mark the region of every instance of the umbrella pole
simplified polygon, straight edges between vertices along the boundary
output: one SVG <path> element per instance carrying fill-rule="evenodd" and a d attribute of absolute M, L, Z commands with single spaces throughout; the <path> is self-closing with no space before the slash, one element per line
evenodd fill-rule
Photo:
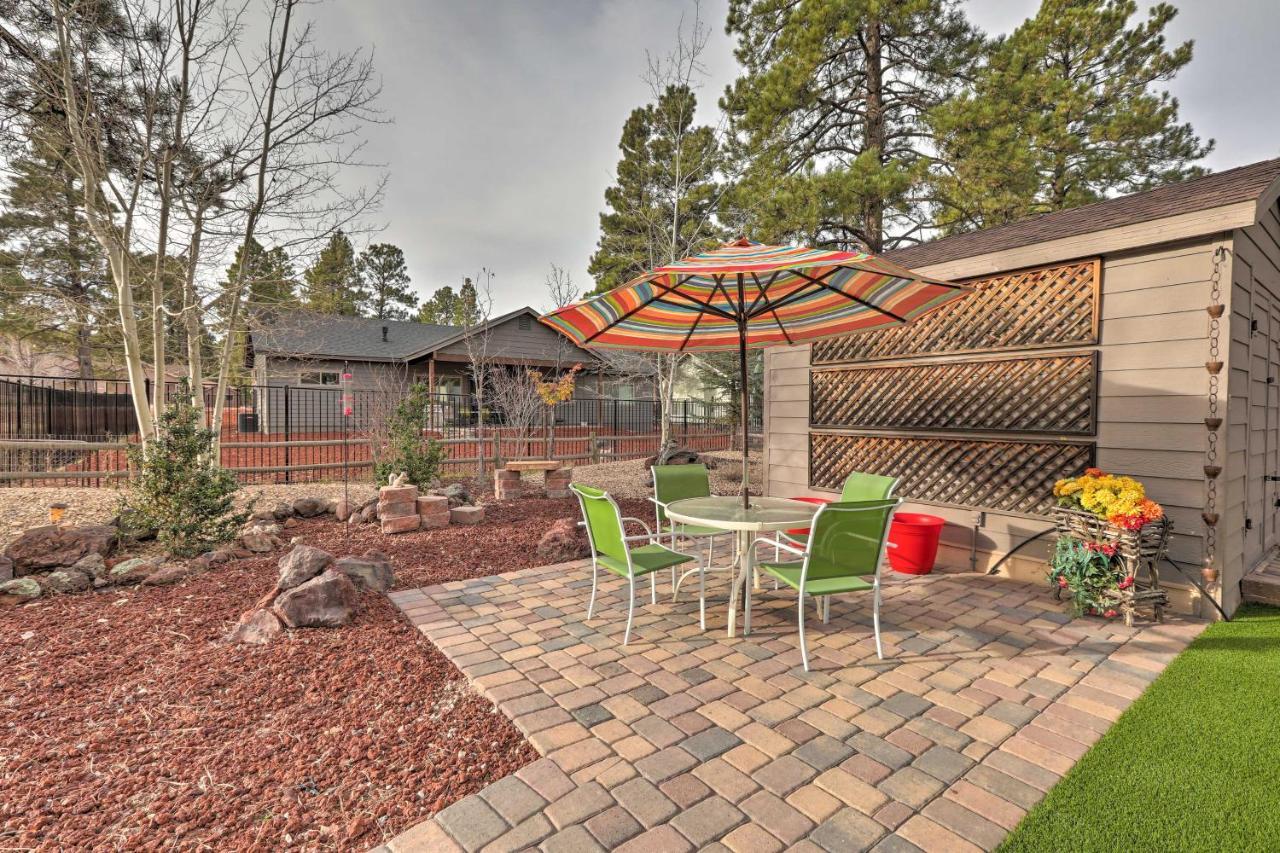
<path fill-rule="evenodd" d="M 742 499 L 744 511 L 749 508 L 749 399 L 747 353 L 747 331 L 744 323 L 740 323 L 739 357 L 741 401 L 740 406 L 740 416 L 742 427 L 742 453 L 743 457 L 742 470 Z"/>

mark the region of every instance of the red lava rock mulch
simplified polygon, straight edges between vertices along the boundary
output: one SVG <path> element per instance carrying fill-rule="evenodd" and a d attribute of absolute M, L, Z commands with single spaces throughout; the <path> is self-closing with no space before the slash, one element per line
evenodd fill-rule
<path fill-rule="evenodd" d="M 433 585 L 461 579 L 505 573 L 544 564 L 536 555 L 536 545 L 555 519 L 567 517 L 579 518 L 581 512 L 576 498 L 525 498 L 518 501 L 486 504 L 484 522 L 474 526 L 457 525 L 394 535 L 382 535 L 376 523 L 348 527 L 331 521 L 303 522 L 286 533 L 304 536 L 307 542 L 336 554 L 364 552 L 371 549 L 380 550 L 392 557 L 396 567 L 396 589 L 404 589 Z M 624 515 L 642 518 L 652 528 L 653 506 L 648 500 L 620 499 L 619 503 Z"/>
<path fill-rule="evenodd" d="M 290 631 L 265 648 L 225 645 L 219 642 L 232 623 L 274 583 L 276 556 L 236 562 L 175 585 L 62 596 L 0 613 L 0 848 L 75 849 L 253 849 L 368 849 L 537 757 L 506 717 L 468 690 L 458 670 L 404 621 L 386 598 L 366 593 L 357 621 L 345 628 Z M 505 509 L 497 507 L 490 523 L 505 533 L 493 538 L 485 527 L 411 534 L 422 542 L 359 534 L 354 551 L 378 546 L 394 555 L 402 585 L 528 564 L 536 523 L 515 537 Z M 344 554 L 332 536 L 339 524 L 306 523 L 316 542 Z"/>

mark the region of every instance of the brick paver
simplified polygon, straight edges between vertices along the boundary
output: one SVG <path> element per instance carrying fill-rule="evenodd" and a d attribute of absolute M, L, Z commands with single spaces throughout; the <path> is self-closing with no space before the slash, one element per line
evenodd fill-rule
<path fill-rule="evenodd" d="M 708 631 L 698 630 L 697 600 L 638 602 L 632 644 L 622 647 L 625 584 L 602 575 L 595 620 L 585 620 L 590 564 L 576 562 L 391 594 L 398 606 L 526 736 L 543 757 L 388 842 L 389 851 L 446 850 L 841 850 L 991 850 L 1199 631 L 1204 623 L 1178 617 L 1133 628 L 1095 620 L 1071 620 L 1042 587 L 978 575 L 953 573 L 887 578 L 882 615 L 886 660 L 875 657 L 868 595 L 834 600 L 830 624 L 808 619 L 812 673 L 800 669 L 793 594 L 763 590 L 754 596 L 752 636 L 724 637 L 725 573 L 708 574 Z"/>

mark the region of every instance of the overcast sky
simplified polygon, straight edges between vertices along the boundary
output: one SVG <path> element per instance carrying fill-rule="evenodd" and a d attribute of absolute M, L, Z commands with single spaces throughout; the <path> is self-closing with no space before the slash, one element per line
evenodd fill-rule
<path fill-rule="evenodd" d="M 395 123 L 371 128 L 369 155 L 389 167 L 390 185 L 379 221 L 387 227 L 373 239 L 393 242 L 405 251 L 415 289 L 424 295 L 444 284 L 456 285 L 483 266 L 493 270 L 496 307 L 500 312 L 528 304 L 545 309 L 544 278 L 551 262 L 567 268 L 582 289 L 592 286 L 585 268 L 598 236 L 598 215 L 618 157 L 617 143 L 623 120 L 648 97 L 642 80 L 647 50 L 664 54 L 673 44 L 680 18 L 691 14 L 692 0 L 336 0 L 314 8 L 320 39 L 335 49 L 371 45 L 384 83 L 383 105 Z M 1170 86 L 1199 135 L 1218 140 L 1206 164 L 1216 171 L 1280 155 L 1280 4 L 1275 0 L 1173 0 L 1182 11 L 1168 33 L 1171 43 L 1195 39 L 1195 59 Z M 702 10 L 713 32 L 706 56 L 708 75 L 701 98 L 706 119 L 713 121 L 716 98 L 737 73 L 731 42 L 723 28 L 726 0 L 705 0 Z M 1039 0 L 969 0 L 970 18 L 987 32 L 1007 32 L 1035 11 Z"/>

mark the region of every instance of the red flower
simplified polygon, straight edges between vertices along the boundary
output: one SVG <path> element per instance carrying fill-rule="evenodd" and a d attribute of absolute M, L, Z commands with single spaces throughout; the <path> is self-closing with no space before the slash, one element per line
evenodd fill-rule
<path fill-rule="evenodd" d="M 1113 618 L 1118 615 L 1117 611 L 1114 609 L 1107 609 L 1103 615 L 1107 618 Z"/>
<path fill-rule="evenodd" d="M 1134 585 L 1134 578 L 1130 577 L 1127 577 L 1119 582 L 1118 587 L 1120 589 L 1127 589 Z"/>
<path fill-rule="evenodd" d="M 1068 585 L 1068 581 L 1066 577 L 1058 577 L 1058 586 L 1061 588 L 1066 588 Z"/>

